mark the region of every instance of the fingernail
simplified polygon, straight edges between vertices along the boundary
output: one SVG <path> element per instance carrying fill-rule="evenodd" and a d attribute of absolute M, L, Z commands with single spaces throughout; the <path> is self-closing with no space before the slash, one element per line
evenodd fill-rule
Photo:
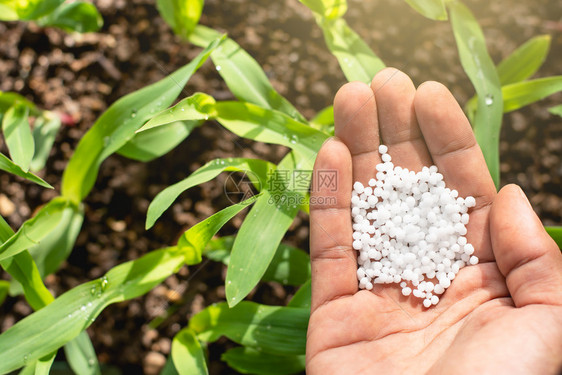
<path fill-rule="evenodd" d="M 524 202 L 526 202 L 526 203 L 531 210 L 533 209 L 531 204 L 524 192 L 521 188 L 520 186 L 516 185 L 520 194 L 521 195 Z"/>
<path fill-rule="evenodd" d="M 322 144 L 322 146 L 323 146 L 330 141 L 332 141 L 336 139 L 336 137 L 335 136 L 331 136 L 327 138 Z"/>

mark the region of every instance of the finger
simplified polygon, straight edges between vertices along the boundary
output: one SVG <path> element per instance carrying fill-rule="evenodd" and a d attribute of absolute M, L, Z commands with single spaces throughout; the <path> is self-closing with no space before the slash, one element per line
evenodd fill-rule
<path fill-rule="evenodd" d="M 547 233 L 521 189 L 515 185 L 507 185 L 500 191 L 491 208 L 490 228 L 493 250 L 498 267 L 505 277 L 508 288 L 516 306 L 520 307 L 531 304 L 539 304 L 562 305 L 562 255 L 557 245 Z"/>
<path fill-rule="evenodd" d="M 343 86 L 336 95 L 334 102 L 335 135 L 346 145 L 350 152 L 352 157 L 353 173 L 353 181 L 359 181 L 366 185 L 370 178 L 374 177 L 376 164 L 380 163 L 380 156 L 378 152 L 379 141 L 379 137 L 376 106 L 374 95 L 368 85 L 360 82 L 352 82 Z"/>
<path fill-rule="evenodd" d="M 375 96 L 376 102 L 380 135 L 383 144 L 387 145 L 394 164 L 418 172 L 424 165 L 431 165 L 431 159 L 416 119 L 414 108 L 415 86 L 409 77 L 404 73 L 394 68 L 386 68 L 376 74 L 371 84 L 371 88 Z"/>
<path fill-rule="evenodd" d="M 418 88 L 415 95 L 414 104 L 416 114 L 420 128 L 433 161 L 443 175 L 448 187 L 458 190 L 460 196 L 465 197 L 470 195 L 476 199 L 476 206 L 471 211 L 467 237 L 476 249 L 475 254 L 483 261 L 489 261 L 493 260 L 488 229 L 489 207 L 495 196 L 496 192 L 494 184 L 489 173 L 482 153 L 477 143 L 470 125 L 462 110 L 448 89 L 440 83 L 434 82 L 426 82 Z"/>
<path fill-rule="evenodd" d="M 446 179 L 448 184 L 462 190 L 463 194 L 481 197 L 479 204 L 488 205 L 493 199 L 495 195 L 495 187 L 487 168 L 483 155 L 477 143 L 469 122 L 457 102 L 447 88 L 438 82 L 426 82 L 420 86 L 416 92 L 414 103 L 416 115 L 418 119 L 420 127 L 433 161 L 438 167 Z"/>
<path fill-rule="evenodd" d="M 340 296 L 350 295 L 357 292 L 358 286 L 356 275 L 356 256 L 351 246 L 352 242 L 352 229 L 350 207 L 352 180 L 351 156 L 346 146 L 339 140 L 333 138 L 325 142 L 318 154 L 315 164 L 313 178 L 313 187 L 310 199 L 310 251 L 312 270 L 312 312 L 319 306 Z"/>

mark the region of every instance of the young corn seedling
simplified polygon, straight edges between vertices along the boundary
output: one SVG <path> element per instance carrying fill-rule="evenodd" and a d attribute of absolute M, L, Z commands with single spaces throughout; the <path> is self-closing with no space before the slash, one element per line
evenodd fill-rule
<path fill-rule="evenodd" d="M 80 141 L 63 175 L 61 196 L 54 198 L 14 233 L 4 220 L 0 220 L 0 263 L 14 281 L 0 283 L 0 300 L 10 291 L 23 293 L 34 312 L 0 335 L 0 373 L 7 373 L 22 367 L 27 371 L 48 372 L 58 349 L 64 347 L 69 362 L 75 373 L 100 373 L 99 366 L 86 330 L 106 306 L 145 294 L 184 265 L 199 264 L 204 256 L 227 265 L 225 302 L 207 307 L 193 317 L 172 341 L 171 354 L 162 373 L 207 374 L 206 346 L 224 336 L 241 346 L 224 352 L 222 359 L 239 372 L 267 374 L 274 368 L 277 373 L 288 374 L 303 371 L 306 336 L 310 304 L 310 261 L 306 252 L 280 242 L 299 211 L 308 212 L 308 188 L 311 175 L 299 176 L 294 172 L 311 170 L 318 150 L 333 131 L 333 108 L 327 108 L 309 121 L 285 98 L 274 89 L 260 65 L 234 41 L 207 27 L 197 25 L 204 2 L 161 1 L 157 3 L 162 16 L 181 37 L 204 49 L 195 59 L 160 81 L 123 97 L 108 108 Z M 77 286 L 55 299 L 43 284 L 44 277 L 55 271 L 72 250 L 84 216 L 83 201 L 94 185 L 101 163 L 114 153 L 143 162 L 164 155 L 188 137 L 193 129 L 211 119 L 237 135 L 251 140 L 286 146 L 290 152 L 276 165 L 266 160 L 242 158 L 214 159 L 182 180 L 160 192 L 149 206 L 145 227 L 151 228 L 166 209 L 186 190 L 210 180 L 226 171 L 246 171 L 258 194 L 223 209 L 185 231 L 175 245 L 154 251 L 109 270 L 103 277 Z M 426 1 L 408 0 L 408 4 L 428 18 L 440 20 L 450 19 L 463 66 L 478 94 L 466 107 L 491 172 L 499 184 L 498 136 L 502 113 L 519 108 L 562 89 L 559 77 L 528 81 L 541 64 L 548 50 L 549 38 L 544 36 L 532 39 L 496 67 L 489 56 L 481 29 L 468 8 L 458 1 Z M 345 0 L 301 0 L 312 10 L 329 49 L 337 59 L 347 79 L 368 82 L 385 65 L 343 18 L 348 6 Z M 237 100 L 219 101 L 206 93 L 195 93 L 174 103 L 189 79 L 209 57 Z M 300 287 L 287 306 L 269 306 L 243 300 L 260 281 L 271 281 Z M 31 144 L 26 118 L 33 109 L 21 99 L 11 101 L 3 112 L 10 144 Z M 34 158 L 9 145 L 11 159 L 0 157 L 0 168 L 39 183 L 25 168 L 32 168 Z M 5 13 L 14 19 L 30 20 L 45 16 L 60 6 L 61 1 L 48 1 L 25 9 L 14 6 Z M 237 235 L 215 238 L 220 229 L 237 214 L 249 209 Z M 549 233 L 561 244 L 561 228 L 548 228 Z"/>

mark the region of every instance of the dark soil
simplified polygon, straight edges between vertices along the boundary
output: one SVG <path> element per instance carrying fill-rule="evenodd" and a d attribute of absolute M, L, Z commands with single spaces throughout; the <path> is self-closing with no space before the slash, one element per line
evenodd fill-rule
<path fill-rule="evenodd" d="M 156 81 L 191 60 L 201 50 L 177 38 L 159 16 L 153 1 L 94 0 L 103 15 L 105 24 L 98 34 L 69 35 L 54 29 L 42 29 L 30 23 L 0 23 L 0 91 L 17 91 L 43 108 L 64 114 L 65 120 L 46 168 L 39 174 L 57 189 L 46 190 L 4 173 L 0 174 L 0 212 L 15 229 L 38 208 L 59 192 L 62 173 L 80 138 L 108 106 L 122 96 Z M 47 277 L 46 283 L 56 296 L 81 283 L 99 277 L 116 265 L 156 249 L 173 244 L 182 231 L 229 204 L 223 190 L 225 175 L 194 188 L 183 194 L 150 231 L 144 231 L 145 214 L 149 203 L 159 191 L 183 178 L 208 161 L 218 157 L 257 157 L 276 162 L 286 153 L 286 148 L 241 140 L 211 121 L 195 130 L 185 142 L 164 157 L 144 164 L 116 156 L 110 157 L 102 166 L 95 188 L 85 201 L 87 216 L 73 253 L 56 274 Z M 260 63 L 276 89 L 290 100 L 308 118 L 330 104 L 337 90 L 346 81 L 335 60 L 326 50 L 321 32 L 307 9 L 296 0 L 207 0 L 201 23 L 228 33 Z M 101 363 L 119 368 L 124 374 L 157 373 L 170 351 L 171 339 L 186 323 L 189 317 L 211 303 L 224 300 L 224 267 L 211 261 L 185 268 L 142 298 L 108 307 L 88 330 Z M 449 23 L 426 20 L 399 0 L 351 1 L 347 20 L 385 62 L 408 73 L 417 85 L 426 80 L 437 80 L 448 86 L 461 104 L 473 95 L 473 90 L 461 67 Z M 545 225 L 562 225 L 562 119 L 549 114 L 547 108 L 562 103 L 562 94 L 556 94 L 536 104 L 505 116 L 501 139 L 502 184 L 514 183 L 521 184 Z M 526 2 L 466 0 L 484 29 L 492 56 L 497 63 L 532 36 L 548 33 L 552 36 L 551 53 L 537 76 L 559 75 L 562 56 L 562 2 L 551 0 Z M 233 98 L 209 61 L 188 83 L 186 92 L 205 92 L 220 100 Z M 24 298 L 8 298 L 0 308 L 0 332 L 31 312 Z M 252 295 L 254 301 L 271 304 L 284 304 L 294 290 L 274 283 L 260 285 Z M 286 237 L 288 243 L 308 250 L 308 218 L 299 214 Z M 220 353 L 233 344 L 224 339 L 210 347 L 211 374 L 234 373 L 219 361 Z M 243 219 L 242 215 L 233 220 L 220 232 L 224 235 L 235 233 Z"/>

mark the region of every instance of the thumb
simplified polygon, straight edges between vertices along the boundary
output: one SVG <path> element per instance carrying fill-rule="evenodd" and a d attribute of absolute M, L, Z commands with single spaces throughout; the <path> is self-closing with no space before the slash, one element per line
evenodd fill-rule
<path fill-rule="evenodd" d="M 522 190 L 517 185 L 506 185 L 498 194 L 491 208 L 490 229 L 492 245 L 498 268 L 506 278 L 507 286 L 516 306 L 520 307 L 531 304 L 562 305 L 562 255 L 559 248 L 553 240 L 546 232 L 541 222 L 533 210 Z"/>

